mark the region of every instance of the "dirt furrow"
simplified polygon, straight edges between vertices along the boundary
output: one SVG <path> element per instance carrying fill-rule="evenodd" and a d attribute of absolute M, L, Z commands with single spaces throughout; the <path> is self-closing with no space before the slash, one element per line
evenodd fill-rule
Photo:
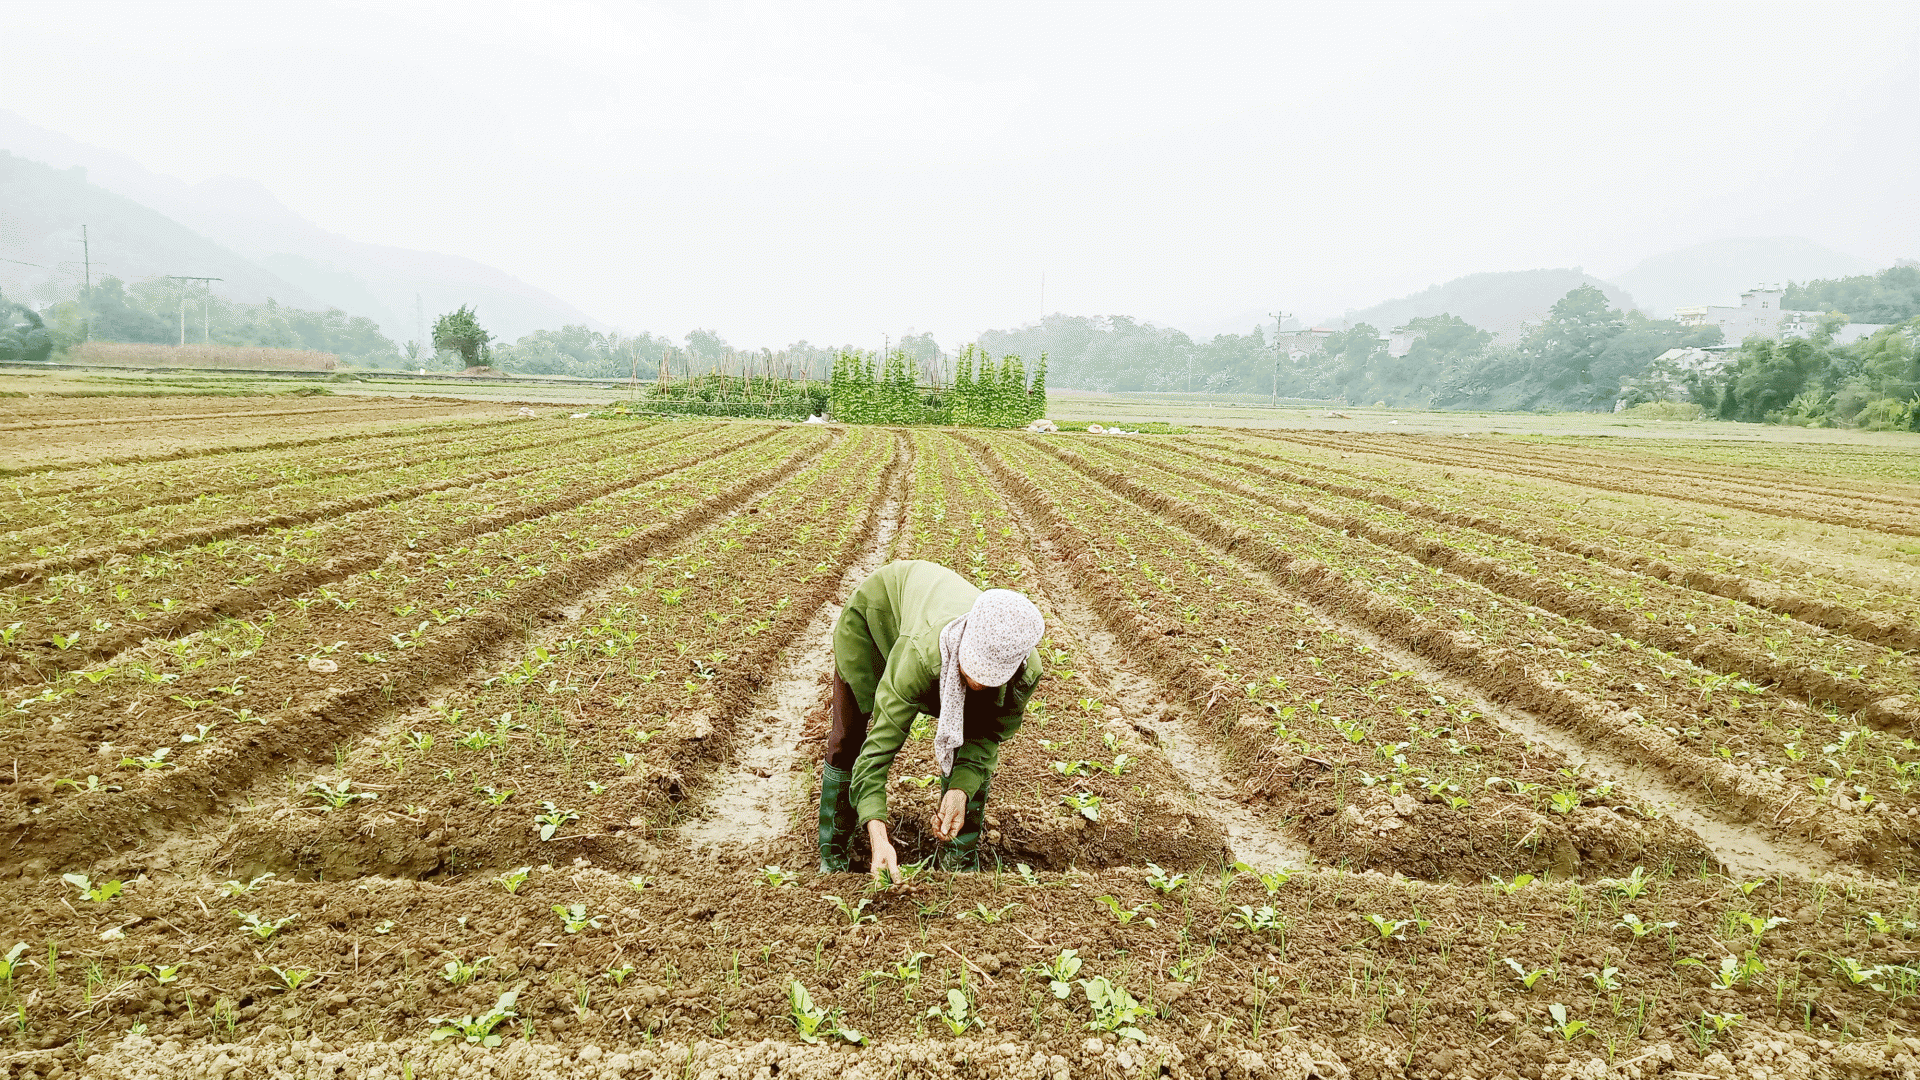
<path fill-rule="evenodd" d="M 196 413 L 152 416 L 148 415 L 132 416 L 94 417 L 79 419 L 53 419 L 28 422 L 0 423 L 0 432 L 22 430 L 43 430 L 74 427 L 230 419 L 243 420 L 309 415 L 358 413 L 372 411 L 374 407 L 356 404 L 297 409 Z M 377 407 L 378 411 L 438 408 L 441 402 L 425 403 L 397 402 Z"/>
<path fill-rule="evenodd" d="M 1579 540 L 1548 529 L 1529 528 L 1471 512 L 1448 510 L 1371 487 L 1341 483 L 1215 453 L 1169 440 L 1155 445 L 1209 463 L 1236 468 L 1281 482 L 1367 502 L 1444 525 L 1464 527 L 1585 558 L 1623 570 L 1791 616 L 1809 624 L 1898 650 L 1920 649 L 1920 610 L 1907 614 L 1865 611 L 1744 576 L 1678 566 L 1668 561 L 1601 544 Z M 1281 462 L 1287 459 L 1253 450 L 1240 450 L 1247 455 Z"/>
<path fill-rule="evenodd" d="M 395 553 L 387 549 L 354 552 L 268 576 L 251 585 L 234 587 L 208 601 L 186 605 L 169 614 L 158 615 L 86 645 L 44 655 L 36 661 L 42 679 L 111 659 L 148 641 L 176 637 L 205 628 L 225 618 L 238 618 L 263 609 L 282 599 L 337 582 L 382 564 Z M 594 500 L 641 485 L 697 464 L 695 460 L 683 460 L 611 481 L 574 488 L 563 496 L 464 522 L 451 529 L 422 538 L 415 543 L 420 550 L 435 550 L 528 521 L 580 507 Z M 731 444 L 711 448 L 709 458 L 738 451 L 773 437 L 781 429 L 769 428 L 763 432 Z"/>
<path fill-rule="evenodd" d="M 148 773 L 117 794 L 77 795 L 27 822 L 17 822 L 6 830 L 7 850 L 18 850 L 45 864 L 65 865 L 95 857 L 166 830 L 211 811 L 224 793 L 244 785 L 274 760 L 308 760 L 397 701 L 417 700 L 436 684 L 466 673 L 470 658 L 520 630 L 523 619 L 559 609 L 654 552 L 707 528 L 712 518 L 741 505 L 799 472 L 827 450 L 824 444 L 798 450 L 780 464 L 747 477 L 689 509 L 512 589 L 494 607 L 429 631 L 410 653 L 408 665 L 371 678 L 308 693 L 274 714 L 257 734 L 200 768 Z"/>
<path fill-rule="evenodd" d="M 1332 440 L 1319 440 L 1292 433 L 1281 433 L 1244 429 L 1241 433 L 1263 439 L 1345 452 L 1374 454 L 1421 462 L 1552 480 L 1562 484 L 1732 508 L 1745 512 L 1920 537 L 1920 519 L 1909 515 L 1878 516 L 1814 508 L 1803 500 L 1791 503 L 1761 503 L 1751 499 L 1717 498 L 1703 492 L 1697 484 L 1678 490 L 1661 485 L 1609 479 L 1589 474 L 1571 475 L 1565 470 L 1529 468 L 1522 464 L 1508 461 L 1491 462 L 1463 461 L 1459 457 L 1404 448 L 1389 449 Z"/>
<path fill-rule="evenodd" d="M 131 557 L 189 547 L 235 537 L 308 524 L 448 490 L 555 469 L 557 463 L 550 462 L 470 473 L 433 482 L 368 493 L 360 496 L 314 504 L 302 509 L 237 519 L 143 539 L 81 550 L 71 554 L 0 567 L 0 585 L 13 584 L 99 565 L 117 556 Z M 622 446 L 574 459 L 574 463 L 597 461 L 630 451 Z"/>
<path fill-rule="evenodd" d="M 694 854 L 711 851 L 762 857 L 789 828 L 796 805 L 804 812 L 805 780 L 794 773 L 808 759 L 802 748 L 802 732 L 809 711 L 822 705 L 822 685 L 833 669 L 832 632 L 842 607 L 837 598 L 845 598 L 863 580 L 891 559 L 905 513 L 904 482 L 910 470 L 901 458 L 910 458 L 910 444 L 900 439 L 869 520 L 852 552 L 857 552 L 830 595 L 825 595 L 797 634 L 781 636 L 787 643 L 772 674 L 745 713 L 755 719 L 733 737 L 733 760 L 723 774 L 710 781 L 697 809 L 679 831 L 677 843 Z"/>
<path fill-rule="evenodd" d="M 1009 490 L 1006 465 L 979 444 L 964 439 L 988 475 L 994 478 L 1033 554 L 1032 564 L 1047 602 L 1082 646 L 1081 653 L 1094 659 L 1089 681 L 1105 701 L 1119 703 L 1123 721 L 1144 732 L 1189 786 L 1201 811 L 1226 838 L 1232 859 L 1264 869 L 1304 869 L 1314 861 L 1311 850 L 1268 818 L 1252 811 L 1229 777 L 1243 773 L 1216 746 L 1211 733 L 1191 710 L 1162 706 L 1167 688 L 1128 659 L 1128 655 L 1160 644 L 1143 640 L 1122 604 L 1100 593 L 1088 577 L 1070 573 L 1071 562 L 1057 547 L 1053 536 L 1036 524 L 1044 518 L 1030 501 Z"/>
<path fill-rule="evenodd" d="M 1530 668 L 1525 657 L 1507 648 L 1486 646 L 1475 636 L 1419 615 L 1351 581 L 1319 560 L 1297 556 L 1196 505 L 1157 490 L 1129 475 L 1088 461 L 1079 454 L 1042 443 L 1040 447 L 1125 498 L 1150 509 L 1216 547 L 1228 551 L 1271 576 L 1283 593 L 1300 597 L 1337 624 L 1362 627 L 1469 683 L 1482 698 L 1532 713 L 1624 758 L 1654 763 L 1680 781 L 1700 787 L 1739 813 L 1742 821 L 1770 821 L 1789 837 L 1804 833 L 1838 856 L 1865 856 L 1879 830 L 1856 815 L 1797 806 L 1801 794 L 1780 781 L 1697 755 L 1662 731 L 1639 725 L 1632 713 L 1560 685 Z"/>
<path fill-rule="evenodd" d="M 359 431 L 346 433 L 269 441 L 242 445 L 222 445 L 190 447 L 159 454 L 140 454 L 76 462 L 65 462 L 7 468 L 0 466 L 0 477 L 75 471 L 102 467 L 166 462 L 230 454 L 277 450 L 392 437 L 392 431 Z M 444 431 L 466 431 L 521 422 L 524 418 L 515 416 L 501 418 L 459 419 L 409 428 L 401 434 L 409 436 Z"/>

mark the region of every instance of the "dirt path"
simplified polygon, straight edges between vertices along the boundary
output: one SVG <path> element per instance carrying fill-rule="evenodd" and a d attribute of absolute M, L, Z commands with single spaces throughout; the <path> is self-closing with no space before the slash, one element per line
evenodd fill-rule
<path fill-rule="evenodd" d="M 699 806 L 679 832 L 678 845 L 693 852 L 716 851 L 758 852 L 785 835 L 799 812 L 808 784 L 795 774 L 804 758 L 799 746 L 807 712 L 821 700 L 821 683 L 832 664 L 832 630 L 843 606 L 837 603 L 822 604 L 801 634 L 786 648 L 779 670 L 755 702 L 747 730 L 741 732 L 730 766 L 708 786 Z M 900 467 L 901 456 L 911 456 L 904 438 L 896 443 L 894 482 L 872 510 L 877 522 L 872 543 L 842 577 L 837 594 L 843 596 L 890 559 L 906 513 L 905 485 L 911 468 Z"/>

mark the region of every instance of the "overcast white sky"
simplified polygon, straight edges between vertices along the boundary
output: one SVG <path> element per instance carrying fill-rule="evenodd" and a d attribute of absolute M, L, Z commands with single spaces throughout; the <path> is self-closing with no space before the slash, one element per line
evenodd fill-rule
<path fill-rule="evenodd" d="M 1043 270 L 1049 311 L 1129 314 L 1191 329 L 1282 307 L 1311 316 L 1336 313 L 1470 272 L 1575 265 L 1615 274 L 1650 254 L 1721 236 L 1798 234 L 1880 263 L 1920 252 L 1920 4 L 994 4 L 305 3 L 147 3 L 0 3 L 8 40 L 0 100 L 24 118 L 190 181 L 226 174 L 257 179 L 314 222 L 357 239 L 465 254 L 510 271 L 629 331 L 716 327 L 737 346 L 864 342 L 910 327 L 933 330 L 944 345 L 1036 317 Z"/>

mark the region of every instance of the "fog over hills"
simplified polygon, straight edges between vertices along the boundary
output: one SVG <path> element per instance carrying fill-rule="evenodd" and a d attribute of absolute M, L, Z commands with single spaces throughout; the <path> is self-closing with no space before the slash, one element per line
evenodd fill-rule
<path fill-rule="evenodd" d="M 1610 279 L 1633 296 L 1646 314 L 1668 317 L 1677 306 L 1737 303 L 1739 294 L 1759 284 L 1837 278 L 1881 269 L 1863 259 L 1796 236 L 1724 238 L 1652 256 Z"/>
<path fill-rule="evenodd" d="M 1576 267 L 1481 273 L 1464 276 L 1409 295 L 1345 313 L 1341 321 L 1348 325 L 1365 322 L 1384 332 L 1411 319 L 1445 313 L 1455 315 L 1479 328 L 1497 331 L 1512 330 L 1524 321 L 1541 317 L 1566 293 L 1584 284 L 1599 287 L 1616 307 L 1632 307 L 1634 300 L 1619 288 Z"/>
<path fill-rule="evenodd" d="M 361 242 L 321 229 L 282 203 L 269 189 L 254 181 L 226 176 L 191 184 L 150 171 L 129 157 L 71 139 L 0 109 L 0 150 L 62 170 L 84 167 L 85 179 L 102 195 L 117 195 L 149 211 L 146 217 L 120 207 L 112 221 L 89 222 L 100 253 L 119 251 L 124 266 L 106 270 L 128 280 L 154 273 L 207 274 L 231 279 L 217 286 L 234 299 L 257 301 L 268 296 L 301 307 L 337 307 L 375 320 L 397 342 L 420 336 L 415 297 L 426 320 L 462 304 L 474 304 L 488 330 L 509 340 L 537 329 L 578 323 L 604 330 L 604 324 L 567 302 L 512 275 L 467 257 Z M 13 254 L 0 234 L 0 257 L 29 262 L 78 259 L 76 211 L 92 212 L 97 198 L 66 189 L 59 196 L 66 205 L 44 206 L 9 201 L 2 213 L 10 218 L 69 221 L 73 252 L 45 250 L 43 259 Z M 179 230 L 166 230 L 152 219 L 171 220 Z"/>

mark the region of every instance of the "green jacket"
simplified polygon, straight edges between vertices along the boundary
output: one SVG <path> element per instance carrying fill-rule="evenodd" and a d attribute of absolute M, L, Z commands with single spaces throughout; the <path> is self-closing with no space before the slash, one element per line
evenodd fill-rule
<path fill-rule="evenodd" d="M 887 818 L 886 786 L 891 765 L 918 714 L 939 715 L 940 633 L 953 619 L 969 612 L 981 590 L 953 571 L 935 563 L 917 560 L 890 562 L 855 589 L 834 627 L 834 662 L 861 710 L 872 715 L 864 743 L 852 770 L 851 794 L 861 822 Z M 1022 669 L 1004 686 L 967 691 L 964 709 L 964 743 L 957 748 L 948 787 L 974 795 L 995 770 L 1000 743 L 1020 728 L 1028 702 L 1042 673 L 1039 658 L 1030 653 Z"/>

